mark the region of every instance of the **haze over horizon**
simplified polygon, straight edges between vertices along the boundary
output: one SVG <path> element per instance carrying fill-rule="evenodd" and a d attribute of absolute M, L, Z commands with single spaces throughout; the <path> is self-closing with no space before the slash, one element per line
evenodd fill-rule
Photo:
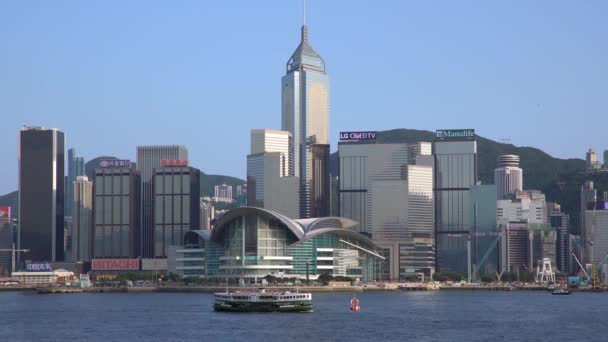
<path fill-rule="evenodd" d="M 182 2 L 169 5 L 159 2 L 119 3 L 109 8 L 103 3 L 41 2 L 35 7 L 19 2 L 0 3 L 0 37 L 5 43 L 0 58 L 0 116 L 6 166 L 0 169 L 0 195 L 17 189 L 18 132 L 23 125 L 54 127 L 66 132 L 66 149 L 72 147 L 87 160 L 104 154 L 134 160 L 136 145 L 180 144 L 189 147 L 190 164 L 209 174 L 222 174 L 244 178 L 250 128 L 281 128 L 281 82 L 287 60 L 299 43 L 302 14 L 302 1 L 265 1 L 251 2 L 228 1 L 217 3 Z M 600 154 L 607 146 L 600 121 L 606 115 L 608 82 L 608 47 L 604 41 L 608 35 L 607 2 L 519 1 L 502 4 L 473 2 L 441 3 L 388 1 L 381 7 L 362 1 L 330 2 L 308 1 L 307 21 L 310 41 L 327 63 L 331 85 L 330 116 L 332 151 L 336 150 L 339 131 L 360 130 L 474 128 L 479 135 L 498 141 L 509 137 L 514 145 L 537 147 L 558 158 L 582 158 L 590 146 Z"/>

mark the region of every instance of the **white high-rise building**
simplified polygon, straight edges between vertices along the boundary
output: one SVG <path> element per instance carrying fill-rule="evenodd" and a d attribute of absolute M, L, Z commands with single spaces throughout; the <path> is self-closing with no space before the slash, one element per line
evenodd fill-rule
<path fill-rule="evenodd" d="M 292 160 L 291 155 L 292 137 L 290 132 L 266 129 L 252 129 L 251 134 L 251 154 L 247 156 L 247 170 L 248 206 L 255 206 L 279 212 L 291 218 L 299 218 L 300 211 L 299 200 L 299 179 L 293 176 Z"/>
<path fill-rule="evenodd" d="M 220 185 L 215 185 L 214 188 L 214 196 L 216 200 L 216 201 L 220 201 L 231 202 L 233 199 L 233 189 L 232 185 L 222 184 Z"/>
<path fill-rule="evenodd" d="M 595 150 L 590 148 L 586 154 L 586 167 L 587 171 L 596 171 L 601 168 L 601 164 L 599 162 L 597 158 L 597 154 Z"/>
<path fill-rule="evenodd" d="M 544 194 L 539 191 L 531 190 L 517 193 L 514 200 L 497 200 L 496 220 L 501 232 L 501 249 L 500 262 L 502 271 L 514 272 L 528 270 L 532 270 L 538 262 L 542 260 L 543 256 L 550 258 L 555 266 L 556 233 L 549 223 L 547 205 Z"/>
<path fill-rule="evenodd" d="M 526 222 L 530 224 L 544 224 L 548 223 L 547 210 L 547 205 L 545 199 L 544 194 L 537 192 L 526 192 L 515 195 L 517 196 L 515 200 L 497 200 L 497 224 L 505 224 L 509 222 Z"/>
<path fill-rule="evenodd" d="M 201 197 L 200 200 L 200 229 L 204 230 L 208 230 L 212 228 L 212 222 L 215 217 L 215 209 L 214 205 L 210 202 Z"/>
<path fill-rule="evenodd" d="M 304 24 L 301 29 L 301 42 L 286 64 L 286 74 L 282 79 L 282 130 L 292 133 L 293 143 L 292 150 L 294 175 L 300 179 L 300 217 L 314 217 L 327 216 L 329 212 L 329 174 L 328 169 L 330 140 L 329 135 L 329 116 L 330 110 L 329 99 L 330 93 L 329 78 L 326 71 L 326 65 L 323 59 L 308 42 L 308 27 Z"/>
<path fill-rule="evenodd" d="M 497 187 L 497 199 L 502 200 L 508 195 L 523 191 L 523 172 L 519 165 L 520 158 L 516 155 L 502 155 L 497 157 L 497 166 L 494 172 L 494 180 Z"/>
<path fill-rule="evenodd" d="M 280 172 L 282 177 L 294 175 L 292 155 L 293 144 L 292 139 L 292 135 L 290 132 L 286 131 L 267 129 L 251 129 L 251 144 L 250 153 L 251 155 L 263 153 L 278 152 L 282 154 L 281 161 L 281 168 Z"/>

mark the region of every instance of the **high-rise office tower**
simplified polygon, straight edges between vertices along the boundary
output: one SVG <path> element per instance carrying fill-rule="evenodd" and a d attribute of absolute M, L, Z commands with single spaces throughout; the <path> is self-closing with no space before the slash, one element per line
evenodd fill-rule
<path fill-rule="evenodd" d="M 386 259 L 386 263 L 381 267 L 379 278 L 386 280 L 405 279 L 423 274 L 428 278 L 433 272 L 435 264 L 434 239 L 433 189 L 432 184 L 433 179 L 430 143 L 400 144 L 376 144 L 374 139 L 355 141 L 341 141 L 338 146 L 340 164 L 339 171 L 339 216 L 352 219 L 359 222 L 359 231 L 364 234 L 370 236 L 375 243 L 382 248 L 381 252 Z"/>
<path fill-rule="evenodd" d="M 595 150 L 590 148 L 586 154 L 586 170 L 589 171 L 595 171 L 601 168 L 601 166 L 597 158 L 597 154 Z"/>
<path fill-rule="evenodd" d="M 141 213 L 141 237 L 140 246 L 141 256 L 145 258 L 150 258 L 154 256 L 154 219 L 153 215 L 154 195 L 154 190 L 152 185 L 153 169 L 162 166 L 162 160 L 173 160 L 188 161 L 188 151 L 185 146 L 173 145 L 167 146 L 137 146 L 137 169 L 140 173 L 141 177 L 141 198 L 142 202 Z"/>
<path fill-rule="evenodd" d="M 558 270 L 564 273 L 568 273 L 570 268 L 569 265 L 570 255 L 569 234 L 568 230 L 569 224 L 569 215 L 565 213 L 561 212 L 561 208 L 559 204 L 553 203 L 548 204 L 550 225 L 555 228 L 557 233 L 556 236 L 556 266 Z"/>
<path fill-rule="evenodd" d="M 597 200 L 597 189 L 595 189 L 593 181 L 588 180 L 581 186 L 580 197 L 580 216 L 581 238 L 581 248 L 583 255 L 587 255 L 586 252 L 587 249 L 592 243 L 589 236 L 584 228 L 587 226 L 586 221 L 586 217 L 585 213 L 587 209 L 595 209 Z M 580 262 L 587 262 L 587 260 L 583 260 L 585 261 Z"/>
<path fill-rule="evenodd" d="M 299 179 L 293 176 L 293 168 L 291 163 L 292 143 L 292 137 L 291 132 L 266 129 L 252 129 L 251 134 L 251 148 L 250 153 L 247 157 L 247 171 L 248 205 L 259 207 L 279 212 L 293 219 L 299 218 Z"/>
<path fill-rule="evenodd" d="M 3 249 L 0 252 L 0 276 L 5 276 L 9 275 L 13 271 L 11 266 L 12 262 L 12 254 L 9 250 L 13 248 L 13 228 L 11 222 L 11 214 L 10 207 L 6 206 L 0 206 L 0 249 Z"/>
<path fill-rule="evenodd" d="M 71 195 L 73 202 L 72 212 L 70 216 L 72 217 L 72 239 L 70 255 L 66 260 L 73 262 L 83 261 L 87 262 L 91 261 L 92 257 L 93 227 L 93 209 L 92 205 L 93 199 L 93 183 L 89 181 L 86 176 L 78 176 L 72 187 L 73 191 Z"/>
<path fill-rule="evenodd" d="M 163 167 L 155 168 L 153 172 L 154 204 L 154 257 L 166 257 L 166 251 L 168 246 L 179 246 L 183 245 L 184 236 L 187 231 L 200 229 L 200 170 L 188 166 L 168 165 Z"/>
<path fill-rule="evenodd" d="M 56 129 L 49 129 L 38 127 L 27 127 L 20 130 L 19 167 L 19 225 L 18 244 L 21 249 L 30 249 L 28 253 L 21 257 L 25 260 L 54 262 L 64 260 L 64 165 L 65 161 L 64 142 L 64 133 Z"/>
<path fill-rule="evenodd" d="M 68 162 L 67 177 L 65 202 L 65 216 L 72 216 L 73 195 L 73 182 L 75 182 L 78 176 L 83 176 L 85 173 L 85 165 L 84 158 L 76 156 L 75 148 L 69 148 L 68 151 Z"/>
<path fill-rule="evenodd" d="M 293 138 L 291 132 L 269 129 L 251 129 L 251 140 L 250 153 L 251 155 L 255 154 L 275 152 L 281 153 L 281 165 L 280 174 L 282 177 L 294 175 L 293 162 Z"/>
<path fill-rule="evenodd" d="M 435 231 L 437 262 L 437 272 L 458 272 L 463 274 L 467 272 L 467 238 L 469 234 L 471 225 L 468 206 L 470 202 L 469 195 L 469 188 L 477 183 L 478 178 L 477 165 L 477 147 L 474 130 L 470 129 L 461 130 L 438 130 L 433 144 L 434 166 Z"/>
<path fill-rule="evenodd" d="M 94 193 L 93 258 L 136 258 L 141 256 L 140 249 L 140 208 L 141 204 L 140 197 L 141 192 L 139 172 L 130 167 L 130 161 L 100 160 L 99 165 L 95 168 Z"/>
<path fill-rule="evenodd" d="M 497 189 L 497 199 L 502 200 L 508 195 L 523 191 L 523 172 L 519 165 L 520 156 L 514 155 L 502 155 L 497 157 L 497 166 L 494 171 L 494 179 Z"/>
<path fill-rule="evenodd" d="M 593 264 L 598 265 L 604 263 L 605 259 L 608 254 L 608 209 L 601 208 L 585 210 L 582 214 L 585 219 L 585 224 L 582 228 L 585 238 L 584 253 L 583 251 L 584 258 L 583 265 L 588 264 Z"/>
<path fill-rule="evenodd" d="M 497 189 L 495 184 L 480 185 L 471 186 L 469 190 L 469 204 L 471 228 L 471 236 L 469 240 L 468 251 L 468 256 L 470 260 L 469 266 L 471 271 L 471 276 L 476 277 L 481 273 L 493 274 L 498 270 L 499 248 L 499 242 L 500 234 L 497 225 L 497 216 L 496 218 L 497 206 L 496 196 Z"/>
<path fill-rule="evenodd" d="M 294 175 L 300 179 L 300 214 L 302 218 L 310 217 L 325 216 L 329 214 L 329 165 L 325 165 L 329 160 L 329 97 L 330 93 L 329 82 L 325 62 L 309 43 L 307 26 L 303 25 L 301 29 L 301 42 L 286 64 L 286 74 L 282 79 L 282 130 L 291 132 L 293 140 L 293 159 Z"/>
<path fill-rule="evenodd" d="M 200 229 L 204 230 L 208 230 L 212 228 L 212 223 L 215 217 L 215 208 L 211 202 L 205 200 L 201 196 L 200 201 Z"/>

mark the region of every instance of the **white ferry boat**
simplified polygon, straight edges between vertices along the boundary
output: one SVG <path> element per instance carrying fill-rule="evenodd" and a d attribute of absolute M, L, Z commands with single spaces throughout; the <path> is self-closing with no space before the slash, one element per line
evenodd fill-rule
<path fill-rule="evenodd" d="M 238 291 L 232 292 L 215 293 L 215 300 L 214 309 L 217 311 L 240 312 L 312 312 L 312 297 L 311 293 L 287 292 L 266 292 L 263 288 L 259 291 L 255 292 Z"/>

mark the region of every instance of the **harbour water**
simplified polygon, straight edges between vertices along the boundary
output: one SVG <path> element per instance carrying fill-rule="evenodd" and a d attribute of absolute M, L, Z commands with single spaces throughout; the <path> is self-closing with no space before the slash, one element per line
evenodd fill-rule
<path fill-rule="evenodd" d="M 608 327 L 605 316 L 608 311 L 608 293 L 578 293 L 568 296 L 553 296 L 545 292 L 376 292 L 358 294 L 362 311 L 355 313 L 349 310 L 350 293 L 313 293 L 314 312 L 306 314 L 256 313 L 239 314 L 214 312 L 212 294 L 192 293 L 122 293 L 44 295 L 20 292 L 0 293 L 0 341 L 239 341 L 424 341 L 604 341 L 608 339 Z"/>

